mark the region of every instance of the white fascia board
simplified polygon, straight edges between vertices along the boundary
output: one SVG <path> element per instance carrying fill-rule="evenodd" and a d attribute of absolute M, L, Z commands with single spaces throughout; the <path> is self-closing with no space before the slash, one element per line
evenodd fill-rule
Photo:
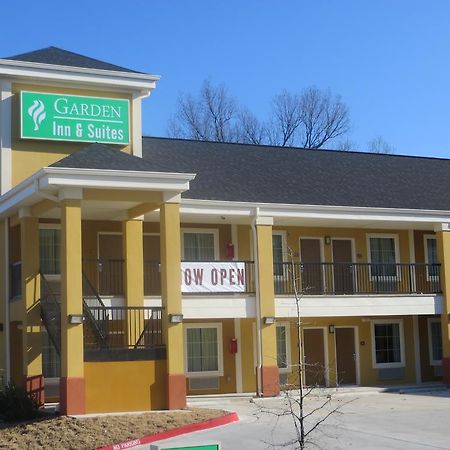
<path fill-rule="evenodd" d="M 255 203 L 226 201 L 183 199 L 181 211 L 185 213 L 204 215 L 224 214 L 238 216 L 255 216 L 257 211 L 260 216 L 279 218 L 298 218 L 346 220 L 390 221 L 419 222 L 450 222 L 450 211 L 430 210 L 423 210 L 392 208 L 354 207 L 346 206 L 306 205 Z"/>
<path fill-rule="evenodd" d="M 394 296 L 384 296 L 380 295 L 364 296 L 352 295 L 354 296 L 306 296 L 300 299 L 300 315 L 303 317 L 337 317 L 380 316 L 417 315 L 433 315 L 442 313 L 442 295 L 416 295 Z M 276 297 L 275 304 L 276 317 L 297 317 L 296 301 L 294 297 Z"/>
<path fill-rule="evenodd" d="M 40 192 L 54 191 L 63 187 L 72 187 L 118 189 L 157 191 L 169 191 L 179 193 L 189 189 L 189 182 L 195 178 L 195 174 L 131 171 L 84 169 L 45 167 L 13 188 L 0 198 L 0 217 L 15 211 L 20 207 L 32 204 L 35 200 L 42 199 Z"/>
<path fill-rule="evenodd" d="M 16 79 L 25 79 L 29 78 L 33 81 L 39 80 L 46 81 L 78 83 L 131 89 L 147 93 L 156 87 L 156 83 L 160 78 L 159 76 L 139 73 L 85 68 L 28 62 L 0 59 L 0 75 Z"/>
<path fill-rule="evenodd" d="M 40 187 L 53 186 L 78 186 L 88 188 L 97 188 L 145 190 L 153 191 L 158 190 L 183 192 L 189 189 L 189 182 L 195 178 L 195 174 L 166 173 L 161 172 L 128 171 L 112 170 L 80 169 L 49 167 L 42 168 L 43 175 L 40 181 Z"/>

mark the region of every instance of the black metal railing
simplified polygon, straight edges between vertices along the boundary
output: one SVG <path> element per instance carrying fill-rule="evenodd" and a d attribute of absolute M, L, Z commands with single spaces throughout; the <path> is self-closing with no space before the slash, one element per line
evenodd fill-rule
<path fill-rule="evenodd" d="M 93 286 L 100 296 L 120 296 L 124 294 L 124 286 L 123 282 L 124 274 L 124 261 L 121 259 L 83 259 L 83 271 L 92 286 Z"/>
<path fill-rule="evenodd" d="M 89 312 L 93 317 L 97 323 L 102 323 L 105 334 L 105 339 L 99 342 L 89 324 L 85 320 L 84 327 L 84 343 L 85 349 L 103 349 L 107 350 L 151 348 L 159 347 L 163 346 L 162 319 L 162 308 L 158 307 L 117 307 L 107 306 L 105 307 L 89 307 Z"/>
<path fill-rule="evenodd" d="M 15 299 L 21 297 L 22 293 L 22 265 L 20 261 L 10 264 L 10 299 Z"/>
<path fill-rule="evenodd" d="M 274 263 L 274 285 L 276 294 L 294 294 L 294 278 L 299 293 L 307 295 L 347 295 L 370 294 L 432 294 L 441 292 L 440 274 L 440 264 L 381 264 L 359 263 Z"/>

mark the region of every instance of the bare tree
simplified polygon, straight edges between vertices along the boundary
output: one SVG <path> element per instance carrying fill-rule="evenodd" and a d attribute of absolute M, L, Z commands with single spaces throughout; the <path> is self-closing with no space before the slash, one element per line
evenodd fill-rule
<path fill-rule="evenodd" d="M 316 364 L 306 364 L 303 353 L 301 307 L 301 300 L 305 292 L 312 288 L 306 287 L 300 288 L 298 273 L 294 259 L 294 250 L 288 249 L 289 257 L 288 279 L 293 289 L 296 305 L 297 322 L 296 327 L 296 344 L 298 364 L 293 366 L 295 370 L 295 381 L 287 384 L 282 392 L 286 401 L 286 406 L 272 408 L 265 404 L 259 408 L 258 413 L 269 413 L 278 419 L 282 417 L 291 417 L 295 433 L 294 437 L 281 443 L 276 447 L 293 447 L 303 450 L 308 444 L 313 443 L 311 436 L 313 432 L 334 414 L 340 414 L 342 406 L 348 403 L 333 405 L 331 394 L 326 395 L 315 404 L 306 406 L 304 401 L 313 394 L 318 388 L 317 384 L 306 386 L 304 378 L 307 369 L 311 373 L 316 372 L 318 381 L 326 368 Z"/>
<path fill-rule="evenodd" d="M 236 140 L 236 122 L 238 111 L 237 103 L 234 98 L 229 95 L 227 88 L 223 85 L 214 86 L 210 82 L 205 80 L 199 92 L 198 96 L 186 95 L 180 95 L 177 102 L 176 111 L 169 123 L 168 130 L 168 134 L 173 137 L 188 138 L 198 140 L 206 140 L 222 142 L 232 142 Z"/>
<path fill-rule="evenodd" d="M 387 142 L 380 136 L 379 136 L 369 141 L 368 146 L 368 152 L 372 153 L 385 154 L 392 154 L 396 152 L 395 147 L 394 147 Z"/>
<path fill-rule="evenodd" d="M 300 94 L 294 94 L 284 91 L 273 98 L 268 123 L 263 122 L 247 109 L 239 106 L 223 84 L 216 86 L 205 80 L 197 96 L 181 95 L 178 100 L 175 114 L 169 123 L 168 136 L 224 142 L 237 142 L 257 144 L 268 144 L 286 147 L 296 146 L 313 149 L 319 149 L 329 142 L 346 134 L 350 130 L 349 108 L 344 104 L 340 97 L 314 87 L 307 88 Z"/>

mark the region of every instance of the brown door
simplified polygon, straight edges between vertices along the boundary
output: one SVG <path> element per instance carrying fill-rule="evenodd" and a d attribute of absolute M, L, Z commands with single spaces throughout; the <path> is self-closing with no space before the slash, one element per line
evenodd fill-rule
<path fill-rule="evenodd" d="M 353 276 L 352 255 L 352 244 L 351 240 L 332 240 L 333 262 L 333 269 L 334 291 L 335 294 L 349 294 L 353 293 L 354 285 Z"/>
<path fill-rule="evenodd" d="M 123 259 L 122 236 L 121 234 L 100 234 L 98 238 L 99 246 L 99 258 L 101 263 L 98 268 L 98 278 L 99 284 L 98 288 L 101 295 L 123 295 Z"/>
<path fill-rule="evenodd" d="M 143 239 L 144 255 L 144 295 L 161 295 L 160 267 L 160 235 L 144 235 Z"/>
<path fill-rule="evenodd" d="M 323 268 L 321 262 L 321 243 L 320 239 L 304 239 L 300 239 L 300 246 L 301 254 L 300 252 L 301 268 L 301 280 L 302 292 L 309 294 L 319 294 L 323 293 Z"/>
<path fill-rule="evenodd" d="M 335 328 L 336 351 L 337 371 L 337 385 L 350 384 L 357 384 L 356 375 L 356 360 L 355 339 L 354 328 Z"/>
<path fill-rule="evenodd" d="M 319 385 L 324 387 L 325 383 L 325 372 L 326 366 L 324 344 L 324 329 L 303 329 L 303 346 L 305 371 L 304 369 L 305 377 L 305 384 L 309 386 Z"/>

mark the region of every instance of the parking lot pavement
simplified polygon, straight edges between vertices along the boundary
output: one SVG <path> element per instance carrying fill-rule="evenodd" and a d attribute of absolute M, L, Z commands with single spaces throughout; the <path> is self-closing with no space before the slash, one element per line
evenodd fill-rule
<path fill-rule="evenodd" d="M 450 449 L 450 390 L 442 390 L 430 392 L 415 392 L 404 394 L 394 393 L 350 394 L 333 396 L 329 404 L 312 417 L 307 423 L 307 430 L 329 411 L 337 407 L 338 411 L 330 416 L 319 428 L 310 435 L 311 448 L 334 449 L 350 448 L 367 450 L 372 449 Z M 286 406 L 285 399 L 268 399 L 252 402 L 248 399 L 213 399 L 203 406 L 228 409 L 238 412 L 241 420 L 236 423 L 164 441 L 164 444 L 192 444 L 204 441 L 220 441 L 223 450 L 234 449 L 256 450 L 260 449 L 297 448 L 291 444 L 283 446 L 295 436 L 291 415 L 281 417 L 273 412 L 284 411 Z M 320 406 L 327 397 L 308 398 L 305 404 L 306 413 Z"/>

